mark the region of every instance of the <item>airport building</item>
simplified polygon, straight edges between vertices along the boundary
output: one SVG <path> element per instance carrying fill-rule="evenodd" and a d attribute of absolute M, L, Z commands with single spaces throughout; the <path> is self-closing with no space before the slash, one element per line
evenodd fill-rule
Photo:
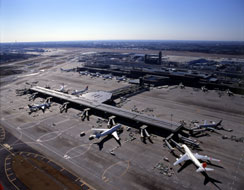
<path fill-rule="evenodd" d="M 147 64 L 157 65 L 161 65 L 162 59 L 162 52 L 160 51 L 158 55 L 152 54 L 145 54 L 145 57 L 144 62 Z"/>

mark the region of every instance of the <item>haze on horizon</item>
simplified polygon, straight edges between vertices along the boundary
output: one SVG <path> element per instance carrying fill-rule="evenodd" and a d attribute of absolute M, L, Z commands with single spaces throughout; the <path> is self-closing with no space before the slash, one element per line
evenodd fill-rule
<path fill-rule="evenodd" d="M 28 42 L 51 41 L 109 40 L 196 40 L 219 41 L 244 41 L 244 0 L 142 0 L 44 0 L 0 0 L 0 42 Z"/>

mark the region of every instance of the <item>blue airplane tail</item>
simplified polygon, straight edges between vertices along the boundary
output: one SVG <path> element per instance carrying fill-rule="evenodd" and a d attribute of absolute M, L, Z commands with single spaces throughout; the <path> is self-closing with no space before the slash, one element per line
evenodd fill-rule
<path fill-rule="evenodd" d="M 217 126 L 221 125 L 222 121 L 221 119 L 217 124 Z"/>

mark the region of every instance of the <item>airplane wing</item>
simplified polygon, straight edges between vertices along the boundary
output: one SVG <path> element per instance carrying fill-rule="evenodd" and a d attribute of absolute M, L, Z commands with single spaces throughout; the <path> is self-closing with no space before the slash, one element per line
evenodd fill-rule
<path fill-rule="evenodd" d="M 176 165 L 184 161 L 189 160 L 189 158 L 187 154 L 182 155 L 184 156 L 180 156 L 182 157 L 178 159 L 173 165 Z"/>
<path fill-rule="evenodd" d="M 45 106 L 41 106 L 41 109 L 44 110 L 45 108 Z"/>
<path fill-rule="evenodd" d="M 107 130 L 109 129 L 101 129 L 93 128 L 90 130 L 97 131 L 102 131 L 102 132 Z"/>
<path fill-rule="evenodd" d="M 206 156 L 200 155 L 197 153 L 194 154 L 194 155 L 197 159 L 204 160 L 217 161 L 219 162 L 220 160 Z"/>
<path fill-rule="evenodd" d="M 115 130 L 112 134 L 115 139 L 119 141 L 119 139 L 118 135 L 116 131 Z"/>

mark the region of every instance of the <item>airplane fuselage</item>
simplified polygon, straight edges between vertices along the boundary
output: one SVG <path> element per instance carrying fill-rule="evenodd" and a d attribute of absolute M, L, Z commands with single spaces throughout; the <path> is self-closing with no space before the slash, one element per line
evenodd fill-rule
<path fill-rule="evenodd" d="M 186 145 L 182 145 L 183 149 L 184 147 L 185 152 L 195 165 L 199 168 L 204 169 L 202 166 L 202 165 L 199 161 L 192 153 Z"/>
<path fill-rule="evenodd" d="M 204 125 L 199 125 L 199 128 L 216 128 L 217 126 L 217 124 L 208 124 Z"/>
<path fill-rule="evenodd" d="M 82 94 L 88 90 L 88 85 L 84 90 L 79 91 L 75 91 L 70 95 L 78 95 Z"/>
<path fill-rule="evenodd" d="M 120 124 L 119 124 L 115 126 L 110 129 L 108 129 L 108 130 L 101 133 L 96 134 L 96 138 L 100 138 L 100 137 L 108 135 L 113 133 L 113 132 L 118 130 L 121 126 Z"/>
<path fill-rule="evenodd" d="M 50 103 L 43 103 L 45 104 L 35 105 L 30 107 L 30 108 L 32 111 L 41 109 L 45 109 L 50 107 Z"/>
<path fill-rule="evenodd" d="M 76 91 L 71 94 L 73 95 L 79 95 L 85 92 L 85 90 L 81 91 Z"/>

